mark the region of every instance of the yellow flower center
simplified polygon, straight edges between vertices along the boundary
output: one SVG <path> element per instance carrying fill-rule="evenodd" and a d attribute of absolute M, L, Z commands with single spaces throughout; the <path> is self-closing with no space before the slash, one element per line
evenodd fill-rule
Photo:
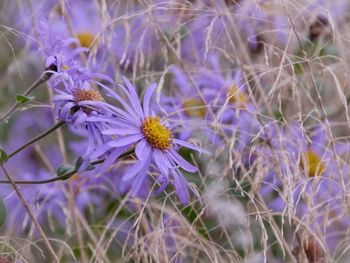
<path fill-rule="evenodd" d="M 74 97 L 76 102 L 87 101 L 85 100 L 96 101 L 104 101 L 104 100 L 100 93 L 97 91 L 91 88 L 87 89 L 75 89 L 74 93 L 73 91 L 73 95 Z M 88 114 L 89 113 L 93 110 L 87 107 L 83 107 L 83 111 Z"/>
<path fill-rule="evenodd" d="M 311 150 L 308 150 L 301 156 L 300 165 L 303 170 L 307 173 L 308 173 L 308 176 L 313 177 L 320 175 L 326 170 L 326 167 L 324 163 L 318 154 Z"/>
<path fill-rule="evenodd" d="M 229 100 L 230 103 L 236 103 L 240 106 L 242 107 L 247 103 L 248 99 L 246 95 L 238 89 L 237 85 L 233 85 L 228 91 L 227 96 Z"/>
<path fill-rule="evenodd" d="M 172 138 L 173 136 L 171 131 L 165 125 L 160 123 L 159 118 L 158 116 L 154 117 L 146 117 L 146 118 L 142 126 L 142 131 L 146 139 L 151 145 L 153 147 L 163 150 L 171 148 L 172 144 Z"/>
<path fill-rule="evenodd" d="M 80 45 L 83 47 L 89 48 L 91 45 L 95 37 L 94 35 L 88 32 L 83 32 L 78 34 L 77 33 L 76 37 L 79 41 Z"/>
<path fill-rule="evenodd" d="M 193 98 L 195 99 L 186 99 L 184 100 L 182 105 L 184 109 L 184 113 L 189 117 L 196 117 L 201 118 L 205 117 L 206 113 L 205 103 L 200 99 L 198 98 L 199 99 Z"/>

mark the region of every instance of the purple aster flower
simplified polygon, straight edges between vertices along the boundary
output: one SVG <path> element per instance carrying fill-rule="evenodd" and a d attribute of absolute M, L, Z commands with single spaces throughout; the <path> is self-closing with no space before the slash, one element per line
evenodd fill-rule
<path fill-rule="evenodd" d="M 32 46 L 34 45 L 37 49 L 37 37 L 38 29 L 41 19 L 45 18 L 55 4 L 56 0 L 51 0 L 43 1 L 37 0 L 39 1 L 25 2 L 19 2 L 15 1 L 3 2 L 2 10 L 6 10 L 6 14 L 5 18 L 7 18 L 9 23 L 11 27 L 15 27 L 20 35 L 25 39 L 23 43 L 27 46 Z"/>
<path fill-rule="evenodd" d="M 111 135 L 112 139 L 93 154 L 97 158 L 110 151 L 102 167 L 102 171 L 108 168 L 115 160 L 120 155 L 126 150 L 135 144 L 135 150 L 137 161 L 125 174 L 124 180 L 134 180 L 132 188 L 132 195 L 135 195 L 139 190 L 149 170 L 150 164 L 154 163 L 160 172 L 160 176 L 156 179 L 162 184 L 159 191 L 163 191 L 170 181 L 169 174 L 172 175 L 176 191 L 181 201 L 185 204 L 189 202 L 189 194 L 186 181 L 178 168 L 181 168 L 188 172 L 193 173 L 197 172 L 197 168 L 188 162 L 177 153 L 176 149 L 180 146 L 185 147 L 200 152 L 208 153 L 207 151 L 196 146 L 188 142 L 174 138 L 172 132 L 168 127 L 166 122 L 155 115 L 150 107 L 150 100 L 152 95 L 156 88 L 155 84 L 151 85 L 147 90 L 143 99 L 143 106 L 141 106 L 139 99 L 133 86 L 125 77 L 124 80 L 127 89 L 123 88 L 128 98 L 130 105 L 109 88 L 105 87 L 111 96 L 115 98 L 124 108 L 124 110 L 110 105 L 110 109 L 114 112 L 114 116 L 110 117 L 106 116 L 100 117 L 89 117 L 89 121 L 104 121 L 112 126 L 108 129 L 105 129 L 102 133 L 106 135 Z"/>
<path fill-rule="evenodd" d="M 179 112 L 181 118 L 188 119 L 202 119 L 213 120 L 215 118 L 219 119 L 219 122 L 226 122 L 236 115 L 235 119 L 238 118 L 240 112 L 246 111 L 253 112 L 255 108 L 248 95 L 242 71 L 238 69 L 225 75 L 219 63 L 219 57 L 213 54 L 209 55 L 210 67 L 203 67 L 198 70 L 198 73 L 193 74 L 194 86 L 188 79 L 185 73 L 174 65 L 173 70 L 176 85 L 181 92 L 174 92 L 173 96 L 166 100 L 167 104 L 172 104 L 172 111 Z M 209 107 L 215 115 L 208 114 Z"/>
<path fill-rule="evenodd" d="M 83 70 L 81 64 L 77 58 L 77 56 L 83 52 L 87 52 L 87 49 L 83 47 L 76 47 L 77 40 L 73 38 L 66 38 L 63 33 L 56 29 L 54 29 L 49 25 L 47 21 L 41 20 L 39 29 L 41 40 L 41 52 L 44 56 L 45 62 L 45 69 L 54 74 L 60 74 L 64 73 L 72 75 L 76 74 Z"/>
<path fill-rule="evenodd" d="M 54 8 L 55 12 L 51 12 L 49 16 L 50 20 L 50 26 L 59 29 L 64 35 L 60 38 L 64 39 L 67 38 L 75 40 L 75 43 L 71 45 L 71 47 L 78 48 L 82 48 L 87 51 L 81 57 L 82 63 L 87 69 L 95 71 L 97 68 L 100 72 L 102 68 L 106 68 L 113 59 L 110 55 L 111 54 L 110 50 L 111 46 L 108 46 L 112 37 L 108 26 L 110 15 L 107 9 L 103 8 L 100 4 L 92 0 L 77 0 L 73 1 L 68 1 L 56 4 Z"/>
<path fill-rule="evenodd" d="M 204 94 L 207 101 L 206 105 L 211 108 L 214 115 L 209 115 L 208 119 L 213 127 L 220 131 L 225 136 L 229 138 L 235 138 L 235 151 L 242 152 L 249 149 L 249 144 L 253 138 L 259 131 L 261 126 L 256 117 L 258 111 L 250 98 L 244 76 L 242 70 L 236 68 L 232 70 L 225 71 L 225 66 L 219 62 L 219 57 L 212 53 L 208 58 L 210 64 L 206 67 L 201 68 L 194 78 L 197 85 Z"/>
<path fill-rule="evenodd" d="M 287 203 L 294 204 L 298 198 L 298 192 L 297 188 L 298 180 L 302 177 L 302 181 L 309 181 L 309 178 L 321 175 L 324 175 L 330 155 L 329 151 L 325 151 L 318 143 L 319 140 L 324 140 L 324 135 L 310 138 L 311 144 L 310 144 L 302 127 L 296 123 L 294 123 L 286 127 L 281 127 L 275 123 L 270 123 L 266 127 L 261 136 L 262 140 L 268 142 L 257 150 L 263 157 L 264 163 L 268 166 L 272 163 L 278 165 L 269 170 L 263 184 L 262 191 L 264 195 L 276 190 L 279 191 L 282 198 L 278 198 L 272 202 L 275 206 L 271 208 L 281 211 Z M 287 161 L 279 162 L 282 158 Z M 287 189 L 282 187 L 289 184 Z M 292 198 L 292 200 L 286 200 L 287 197 Z"/>
<path fill-rule="evenodd" d="M 65 77 L 51 79 L 49 84 L 53 86 L 55 93 L 53 98 L 54 106 L 54 112 L 58 119 L 68 123 L 73 123 L 71 130 L 76 133 L 87 137 L 88 142 L 86 147 L 85 152 L 82 156 L 84 160 L 84 165 L 80 166 L 82 171 L 90 161 L 90 154 L 94 151 L 96 147 L 103 145 L 106 141 L 105 136 L 100 132 L 109 126 L 104 122 L 97 122 L 87 121 L 88 116 L 95 116 L 101 114 L 107 114 L 106 111 L 108 108 L 103 98 L 97 89 L 92 86 L 93 84 L 97 84 L 98 82 L 81 79 L 73 80 L 69 75 L 60 75 Z"/>
<path fill-rule="evenodd" d="M 172 89 L 170 91 L 173 96 L 165 97 L 166 99 L 162 101 L 162 106 L 172 117 L 171 122 L 183 127 L 178 132 L 180 139 L 186 139 L 192 136 L 194 132 L 199 132 L 205 136 L 209 141 L 217 146 L 225 147 L 228 142 L 235 147 L 231 148 L 234 152 L 236 168 L 242 165 L 248 166 L 251 160 L 251 147 L 253 138 L 256 136 L 260 129 L 260 125 L 256 117 L 257 111 L 248 94 L 243 74 L 240 69 L 224 71 L 224 66 L 219 64 L 219 58 L 216 54 L 211 54 L 207 57 L 210 64 L 206 67 L 201 67 L 195 74 L 194 72 L 192 81 L 189 80 L 187 74 L 177 67 L 172 67 L 172 71 L 174 75 L 174 81 L 179 91 Z"/>
<path fill-rule="evenodd" d="M 98 11 L 98 6 L 93 0 L 76 0 L 74 1 L 67 1 L 63 2 L 51 1 L 51 6 L 49 10 L 48 8 L 39 15 L 40 19 L 46 19 L 48 24 L 57 31 L 62 39 L 73 38 L 76 40 L 75 45 L 89 49 L 97 42 L 99 33 L 102 31 L 102 23 L 106 22 L 108 15 L 106 12 L 104 21 L 103 22 Z M 43 6 L 47 6 L 47 4 L 43 4 Z"/>
<path fill-rule="evenodd" d="M 106 200 L 120 197 L 120 193 L 115 190 L 115 181 L 112 182 L 108 176 L 98 176 L 92 171 L 90 172 L 78 173 L 68 180 L 64 181 L 59 181 L 50 184 L 36 185 L 18 185 L 24 197 L 37 217 L 40 223 L 50 223 L 49 225 L 54 227 L 58 224 L 65 227 L 70 219 L 67 213 L 67 208 L 69 200 L 73 198 L 75 206 L 83 213 L 87 208 L 94 209 L 97 215 L 103 214 L 105 208 Z M 27 148 L 11 158 L 6 164 L 8 169 L 16 180 L 44 180 L 54 177 L 56 173 L 56 169 L 63 161 L 55 140 L 47 139 L 45 143 L 39 142 L 34 145 Z M 50 108 L 35 108 L 30 111 L 25 111 L 9 124 L 9 133 L 17 136 L 11 136 L 6 144 L 2 144 L 9 153 L 18 148 L 43 130 L 47 129 L 54 121 Z M 7 184 L 0 184 L 1 195 L 7 208 L 7 214 L 8 229 L 13 228 L 18 234 L 28 230 L 35 231 L 35 229 L 23 206 L 19 201 L 11 186 Z M 121 178 L 121 172 L 115 172 L 113 176 Z"/>
<path fill-rule="evenodd" d="M 211 89 L 204 89 L 198 90 L 189 80 L 186 74 L 182 70 L 175 66 L 172 67 L 172 72 L 174 76 L 174 86 L 170 90 L 170 95 L 161 94 L 161 108 L 165 110 L 172 118 L 168 120 L 180 128 L 172 132 L 178 134 L 180 139 L 186 140 L 192 136 L 194 131 L 203 131 L 208 134 L 207 138 L 213 138 L 214 133 L 208 126 L 208 121 L 210 118 L 208 111 L 209 103 L 215 94 L 211 94 Z"/>
<path fill-rule="evenodd" d="M 98 7 L 94 1 L 78 0 L 73 1 L 68 1 L 65 7 L 66 14 L 61 14 L 59 17 L 65 25 L 65 31 L 73 33 L 72 37 L 77 39 L 81 47 L 90 48 L 97 39 L 98 35 L 102 30 L 102 22 L 98 12 Z M 68 27 L 68 23 L 72 25 L 71 32 Z"/>
<path fill-rule="evenodd" d="M 34 43 L 35 50 L 38 45 L 43 52 L 45 57 L 45 63 L 46 69 L 56 72 L 65 72 L 71 74 L 78 70 L 82 70 L 82 65 L 87 68 L 92 69 L 101 68 L 107 65 L 104 61 L 110 61 L 105 58 L 110 57 L 110 52 L 106 52 L 107 48 L 101 44 L 106 43 L 105 34 L 108 30 L 102 29 L 107 22 L 109 15 L 106 10 L 97 11 L 99 6 L 92 0 L 84 1 L 78 0 L 76 1 L 68 1 L 56 3 L 58 1 L 45 1 L 51 4 L 39 3 L 44 1 L 36 1 L 35 4 L 39 13 L 35 15 L 35 20 L 39 20 L 34 25 L 35 32 L 32 32 L 31 36 L 34 40 L 29 43 Z M 40 8 L 43 6 L 51 8 Z"/>
<path fill-rule="evenodd" d="M 112 41 L 112 46 L 115 53 L 116 61 L 121 66 L 123 70 L 131 70 L 135 71 L 139 68 L 156 68 L 163 67 L 164 57 L 168 57 L 168 52 L 162 46 L 162 34 L 166 35 L 170 35 L 175 32 L 180 21 L 177 16 L 173 11 L 176 8 L 172 8 L 173 3 L 171 1 L 156 1 L 142 3 L 120 2 L 112 15 L 114 17 L 124 17 L 119 21 L 116 20 L 113 24 L 114 34 Z"/>
<path fill-rule="evenodd" d="M 336 233 L 341 229 L 346 230 L 349 226 L 349 219 L 343 216 L 344 203 L 343 196 L 343 188 L 339 178 L 339 172 L 337 163 L 341 158 L 342 154 L 346 155 L 349 145 L 338 142 L 336 145 L 336 150 L 339 160 L 335 160 L 329 145 L 329 139 L 326 132 L 326 127 L 323 125 L 316 126 L 311 133 L 306 132 L 300 124 L 292 123 L 290 126 L 283 128 L 276 125 L 270 125 L 266 138 L 271 146 L 258 150 L 265 161 L 266 166 L 270 167 L 261 187 L 260 192 L 270 208 L 276 211 L 286 211 L 292 215 L 299 217 L 302 221 L 307 221 L 309 226 L 317 232 L 324 233 L 326 245 L 333 250 L 342 238 L 341 233 Z M 345 181 L 345 187 L 347 190 L 349 186 L 345 176 L 348 169 L 348 166 L 340 161 L 340 174 Z M 271 169 L 271 164 L 274 164 Z"/>
<path fill-rule="evenodd" d="M 216 108 L 216 112 L 225 111 L 225 109 L 233 109 L 237 110 L 241 109 L 251 111 L 255 110 L 253 103 L 249 99 L 247 88 L 242 70 L 238 68 L 235 68 L 231 70 L 225 70 L 225 66 L 219 62 L 219 56 L 215 54 L 211 54 L 209 57 L 209 66 L 201 68 L 194 78 L 198 86 L 203 90 L 210 90 L 210 94 L 208 91 L 208 98 L 210 98 L 210 103 Z"/>
<path fill-rule="evenodd" d="M 174 106 L 180 106 L 179 114 L 183 113 L 182 117 L 186 119 L 194 118 L 195 119 L 203 119 L 207 116 L 207 112 L 206 105 L 212 100 L 213 96 L 215 96 L 212 90 L 203 88 L 199 90 L 191 83 L 187 76 L 182 70 L 175 66 L 173 66 L 172 71 L 174 75 L 174 81 L 178 89 L 174 92 L 170 98 L 173 98 L 173 102 Z M 201 92 L 203 94 L 198 94 Z M 197 107 L 199 108 L 192 108 Z"/>
<path fill-rule="evenodd" d="M 98 110 L 98 104 L 91 105 L 89 101 L 100 102 L 104 101 L 104 100 L 100 93 L 95 89 L 91 85 L 88 81 L 83 81 L 77 80 L 75 81 L 68 76 L 64 79 L 60 79 L 56 82 L 51 82 L 49 86 L 53 86 L 55 93 L 53 100 L 55 104 L 55 112 L 58 119 L 62 120 L 69 123 L 73 123 L 77 126 L 83 124 L 86 119 L 88 115 L 92 114 Z"/>
<path fill-rule="evenodd" d="M 88 139 L 88 143 L 86 151 L 82 156 L 85 161 L 81 168 L 82 169 L 89 163 L 89 156 L 96 146 L 104 143 L 103 137 L 100 131 L 105 124 L 101 123 L 86 122 L 86 118 L 91 115 L 101 113 L 104 107 L 104 99 L 94 86 L 99 84 L 98 79 L 112 83 L 114 82 L 111 78 L 104 74 L 88 72 L 85 68 L 81 66 L 80 60 L 76 56 L 88 49 L 75 46 L 77 40 L 73 38 L 61 40 L 61 35 L 57 35 L 51 29 L 47 23 L 42 22 L 42 27 L 43 51 L 46 61 L 46 66 L 51 74 L 48 84 L 53 89 L 54 93 L 53 101 L 55 105 L 54 110 L 57 119 L 61 120 L 67 123 L 72 123 L 76 133 L 84 134 Z"/>

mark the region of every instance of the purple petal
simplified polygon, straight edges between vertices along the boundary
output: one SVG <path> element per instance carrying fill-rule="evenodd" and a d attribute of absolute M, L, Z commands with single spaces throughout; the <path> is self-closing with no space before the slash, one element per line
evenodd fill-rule
<path fill-rule="evenodd" d="M 72 102 L 68 102 L 70 103 L 66 103 L 61 109 L 59 113 L 59 117 L 65 119 L 69 116 L 70 109 L 74 106 L 74 103 Z"/>
<path fill-rule="evenodd" d="M 137 174 L 145 165 L 149 160 L 151 158 L 143 158 L 145 159 L 141 159 L 138 161 L 126 171 L 124 176 L 123 177 L 123 181 L 125 181 L 129 180 Z"/>
<path fill-rule="evenodd" d="M 151 85 L 147 90 L 144 96 L 143 101 L 143 108 L 145 115 L 145 116 L 149 116 L 149 106 L 150 100 L 156 88 L 157 87 L 155 83 Z"/>
<path fill-rule="evenodd" d="M 144 158 L 149 156 L 151 152 L 152 148 L 151 147 L 145 139 L 142 139 L 137 145 L 135 149 L 135 151 L 136 155 L 139 160 L 144 159 Z"/>
<path fill-rule="evenodd" d="M 107 135 L 132 135 L 140 133 L 140 129 L 138 129 L 133 127 L 123 128 L 125 127 L 121 127 L 119 128 L 115 128 L 107 129 L 103 131 L 102 130 L 102 134 Z"/>
<path fill-rule="evenodd" d="M 106 86 L 100 83 L 99 84 L 100 86 L 109 92 L 110 95 L 116 99 L 118 99 L 116 100 L 122 104 L 122 105 L 129 113 L 135 120 L 139 119 L 135 111 L 133 111 L 125 101 L 116 93 L 113 90 Z M 112 106 L 113 105 L 109 105 L 110 107 L 111 108 L 117 110 L 115 111 L 119 111 L 121 110 L 117 108 Z"/>
<path fill-rule="evenodd" d="M 71 52 L 67 57 L 66 55 L 66 60 L 68 60 L 75 57 L 76 56 L 81 53 L 89 51 L 88 50 L 87 48 L 79 47 L 81 48 L 77 48 Z"/>
<path fill-rule="evenodd" d="M 175 186 L 177 194 L 179 197 L 182 203 L 185 205 L 189 203 L 190 196 L 189 195 L 187 182 L 186 181 L 182 175 L 174 171 L 173 175 L 174 181 Z"/>
<path fill-rule="evenodd" d="M 87 117 L 88 117 L 86 113 L 81 110 L 78 111 L 73 115 L 74 123 L 76 126 L 80 126 L 81 125 L 86 121 Z"/>
<path fill-rule="evenodd" d="M 88 138 L 87 149 L 86 147 L 85 152 L 82 157 L 84 158 L 82 159 L 90 159 L 91 157 L 91 153 L 94 149 L 94 139 L 92 135 L 89 135 Z M 91 133 L 91 131 L 88 132 Z"/>
<path fill-rule="evenodd" d="M 101 135 L 101 131 L 100 130 L 95 124 L 91 123 L 86 123 L 87 129 L 89 133 L 90 137 L 92 137 L 97 141 L 97 145 L 100 146 L 104 144 L 104 141 Z"/>
<path fill-rule="evenodd" d="M 47 68 L 53 64 L 57 63 L 56 62 L 56 58 L 54 56 L 50 56 L 46 58 L 45 64 L 45 68 Z"/>
<path fill-rule="evenodd" d="M 103 110 L 107 111 L 113 114 L 117 114 L 117 115 L 129 120 L 133 118 L 134 118 L 135 121 L 140 120 L 135 116 L 137 115 L 133 115 L 124 111 L 119 108 L 115 107 L 114 106 L 104 102 L 100 101 L 92 101 L 86 100 L 88 101 L 82 101 L 79 103 L 83 106 L 93 106 L 97 108 L 103 108 Z M 115 117 L 114 118 L 115 120 Z"/>
<path fill-rule="evenodd" d="M 109 143 L 107 143 L 101 146 L 91 155 L 91 159 L 95 159 L 101 156 L 111 149 L 112 147 L 107 144 Z"/>
<path fill-rule="evenodd" d="M 127 87 L 129 92 L 127 94 L 128 97 L 130 102 L 132 105 L 135 111 L 139 116 L 144 117 L 144 114 L 141 107 L 139 99 L 134 87 L 127 78 L 123 77 L 122 77 Z"/>
<path fill-rule="evenodd" d="M 93 73 L 89 72 L 91 73 L 87 73 L 88 76 L 95 79 L 99 79 L 104 80 L 110 83 L 114 83 L 113 79 L 107 75 L 100 73 Z M 99 86 L 100 82 L 97 81 L 96 82 Z"/>
<path fill-rule="evenodd" d="M 134 143 L 143 138 L 143 134 L 140 133 L 138 134 L 126 136 L 119 138 L 116 139 L 109 142 L 108 143 L 109 146 L 114 147 L 120 147 L 133 144 Z"/>
<path fill-rule="evenodd" d="M 174 162 L 178 164 L 180 167 L 189 172 L 194 173 L 198 171 L 198 169 L 194 166 L 188 162 L 174 150 L 172 149 L 171 149 L 168 156 L 174 160 Z"/>
<path fill-rule="evenodd" d="M 175 80 L 177 85 L 181 90 L 184 94 L 187 94 L 190 89 L 191 91 L 191 88 L 189 84 L 189 82 L 186 75 L 184 74 L 182 70 L 175 66 L 173 66 L 172 69 L 172 71 L 175 76 Z"/>
<path fill-rule="evenodd" d="M 115 118 L 103 116 L 90 116 L 87 120 L 87 121 L 92 122 L 105 122 L 115 124 L 119 124 L 119 120 L 118 120 Z"/>
<path fill-rule="evenodd" d="M 74 99 L 75 98 L 71 95 L 67 94 L 64 94 L 60 95 L 55 95 L 53 98 L 53 102 L 61 101 L 62 100 L 66 100 L 73 101 Z"/>
<path fill-rule="evenodd" d="M 138 192 L 144 180 L 146 175 L 147 175 L 147 171 L 149 167 L 150 162 L 150 158 L 147 158 L 145 163 L 144 164 L 142 168 L 139 172 L 137 177 L 134 182 L 132 188 L 131 196 L 135 196 Z"/>
<path fill-rule="evenodd" d="M 103 172 L 107 170 L 116 160 L 128 147 L 120 147 L 122 148 L 118 148 L 112 151 L 112 153 L 107 157 L 105 161 L 99 169 L 99 171 Z"/>
<path fill-rule="evenodd" d="M 158 182 L 161 183 L 160 189 L 159 187 L 155 192 L 155 194 L 158 194 L 164 191 L 169 183 L 169 179 L 168 175 L 165 175 L 161 176 L 158 178 L 157 179 Z"/>
<path fill-rule="evenodd" d="M 318 153 L 322 153 L 324 152 L 327 145 L 327 136 L 325 128 L 326 127 L 320 126 L 316 128 L 314 133 L 311 139 L 312 139 L 312 145 L 311 147 Z"/>
<path fill-rule="evenodd" d="M 174 143 L 185 147 L 199 152 L 202 153 L 204 153 L 210 155 L 212 154 L 207 150 L 190 143 L 182 140 L 177 139 L 173 139 L 173 141 Z"/>
<path fill-rule="evenodd" d="M 153 154 L 154 160 L 156 164 L 156 165 L 160 171 L 162 175 L 167 176 L 169 171 L 167 163 L 164 157 L 162 152 L 160 150 L 156 149 L 155 149 Z"/>

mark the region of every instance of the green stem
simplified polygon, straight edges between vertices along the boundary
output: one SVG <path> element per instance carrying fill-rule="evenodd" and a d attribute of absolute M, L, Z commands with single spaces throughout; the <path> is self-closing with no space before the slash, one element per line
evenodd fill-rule
<path fill-rule="evenodd" d="M 41 77 L 34 82 L 23 94 L 25 96 L 29 95 L 30 93 L 43 83 L 45 83 L 50 77 L 51 76 L 47 73 L 44 73 Z M 8 118 L 8 117 L 22 104 L 17 102 L 11 106 L 0 118 L 0 122 Z"/>
<path fill-rule="evenodd" d="M 47 130 L 31 140 L 14 151 L 8 155 L 8 158 L 10 158 L 12 157 L 24 149 L 37 141 L 38 141 L 62 126 L 63 125 L 66 123 L 63 121 L 59 121 L 53 126 Z"/>
<path fill-rule="evenodd" d="M 66 180 L 70 178 L 76 174 L 79 171 L 75 170 L 61 176 L 59 176 L 43 180 L 39 180 L 33 181 L 35 180 L 27 180 L 29 181 L 24 180 L 14 181 L 15 184 L 45 184 L 50 183 L 61 180 Z M 133 153 L 134 153 L 134 148 L 133 148 L 129 150 L 120 155 L 117 159 L 121 159 Z M 95 165 L 103 163 L 105 160 L 106 159 L 101 159 L 90 163 L 90 165 Z M 6 180 L 0 180 L 0 184 L 11 184 L 11 182 Z"/>

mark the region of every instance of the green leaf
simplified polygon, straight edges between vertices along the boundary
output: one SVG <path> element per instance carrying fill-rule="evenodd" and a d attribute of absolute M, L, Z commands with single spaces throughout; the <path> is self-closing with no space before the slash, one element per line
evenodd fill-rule
<path fill-rule="evenodd" d="M 6 152 L 2 149 L 0 147 L 0 162 L 7 162 L 8 160 L 8 156 Z"/>
<path fill-rule="evenodd" d="M 32 96 L 27 96 L 19 94 L 16 94 L 16 102 L 19 104 L 23 104 L 30 100 L 32 100 L 35 98 Z"/>
<path fill-rule="evenodd" d="M 75 171 L 75 169 L 72 165 L 66 164 L 61 164 L 57 169 L 57 175 L 59 176 L 63 176 L 67 174 Z"/>
<path fill-rule="evenodd" d="M 1 227 L 5 224 L 7 216 L 6 208 L 4 203 L 2 199 L 0 197 L 0 227 Z"/>
<path fill-rule="evenodd" d="M 278 111 L 274 111 L 273 114 L 276 120 L 280 121 L 284 121 L 285 120 L 282 112 Z"/>

